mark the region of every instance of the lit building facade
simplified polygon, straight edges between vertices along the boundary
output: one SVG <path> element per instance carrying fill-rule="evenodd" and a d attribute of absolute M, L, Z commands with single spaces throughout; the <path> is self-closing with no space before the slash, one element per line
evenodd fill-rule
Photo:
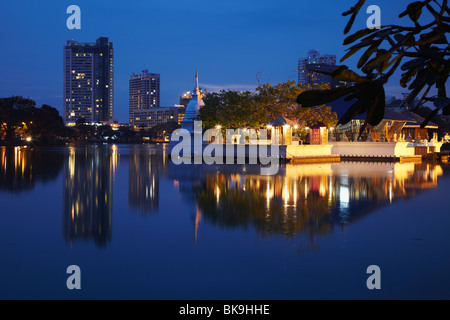
<path fill-rule="evenodd" d="M 157 108 L 151 108 L 147 109 L 135 110 L 133 114 L 132 128 L 137 129 L 148 129 L 159 124 L 170 122 L 175 122 L 179 124 L 183 118 L 184 112 L 184 108 L 176 107 L 161 107 Z"/>
<path fill-rule="evenodd" d="M 84 118 L 87 122 L 94 123 L 107 122 L 113 119 L 114 103 L 114 54 L 113 43 L 109 41 L 107 37 L 100 37 L 93 43 L 79 43 L 75 41 L 68 41 L 64 48 L 64 55 L 63 59 L 64 71 L 64 111 L 66 124 L 73 124 L 79 119 Z"/>
<path fill-rule="evenodd" d="M 336 56 L 327 54 L 321 56 L 318 50 L 310 50 L 308 53 L 308 57 L 298 59 L 298 86 L 304 86 L 321 85 L 328 84 L 332 88 L 340 85 L 342 83 L 332 79 L 331 76 L 319 73 L 320 71 L 331 72 L 336 68 Z"/>
<path fill-rule="evenodd" d="M 130 76 L 129 81 L 129 120 L 131 125 L 135 125 L 135 111 L 146 110 L 156 107 L 160 107 L 160 74 L 154 73 L 149 73 L 148 70 L 143 70 L 141 74 L 134 74 Z"/>

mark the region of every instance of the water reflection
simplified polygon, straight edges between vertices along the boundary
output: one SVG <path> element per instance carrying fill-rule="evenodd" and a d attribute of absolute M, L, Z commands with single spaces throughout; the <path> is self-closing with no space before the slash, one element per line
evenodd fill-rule
<path fill-rule="evenodd" d="M 166 175 L 168 167 L 164 165 L 166 160 L 165 156 L 155 152 L 155 150 L 150 150 L 138 145 L 130 147 L 129 168 L 128 200 L 130 210 L 139 212 L 143 214 L 156 211 L 159 207 L 159 183 L 160 175 Z"/>
<path fill-rule="evenodd" d="M 116 146 L 91 146 L 77 147 L 71 146 L 69 149 L 69 155 L 66 159 L 64 166 L 63 220 L 63 231 L 66 241 L 71 243 L 75 240 L 94 240 L 95 243 L 101 246 L 106 245 L 111 239 L 113 207 L 113 178 L 118 162 L 118 154 Z"/>
<path fill-rule="evenodd" d="M 336 228 L 342 228 L 386 205 L 398 200 L 412 197 L 424 190 L 437 187 L 439 178 L 444 172 L 442 166 L 425 163 L 378 163 L 346 162 L 327 164 L 313 164 L 283 165 L 276 176 L 260 176 L 260 166 L 250 165 L 225 165 L 217 166 L 195 165 L 175 165 L 165 156 L 165 149 L 138 145 L 117 146 L 113 145 L 73 146 L 52 150 L 31 150 L 27 148 L 0 148 L 0 188 L 14 192 L 32 189 L 37 181 L 56 179 L 63 168 L 63 234 L 68 243 L 78 240 L 90 240 L 101 246 L 105 246 L 111 241 L 113 213 L 113 187 L 116 171 L 121 169 L 126 181 L 116 187 L 118 193 L 128 187 L 128 207 L 130 212 L 166 214 L 167 207 L 160 204 L 160 194 L 181 194 L 181 200 L 176 210 L 191 212 L 193 239 L 197 244 L 202 225 L 206 224 L 229 228 L 252 229 L 266 238 L 275 235 L 289 238 L 302 236 L 309 239 L 310 246 L 316 248 L 316 237 L 331 234 Z M 118 168 L 119 156 L 124 166 Z"/>
<path fill-rule="evenodd" d="M 35 187 L 36 182 L 45 182 L 56 179 L 63 166 L 64 158 L 64 154 L 55 150 L 36 150 L 26 147 L 10 147 L 2 146 L 0 149 L 0 189 L 5 191 L 18 192 L 29 190 Z"/>
<path fill-rule="evenodd" d="M 317 235 L 327 235 L 337 226 L 341 228 L 367 214 L 396 200 L 412 197 L 422 190 L 437 187 L 438 177 L 443 174 L 442 166 L 424 163 L 383 163 L 343 162 L 331 164 L 301 164 L 283 166 L 277 176 L 260 176 L 258 167 L 243 165 L 213 167 L 180 165 L 170 167 L 170 177 L 178 182 L 180 192 L 184 194 L 187 201 L 194 203 L 195 217 L 194 238 L 197 242 L 197 234 L 200 222 L 205 222 L 229 228 L 253 228 L 263 236 L 280 235 L 287 237 L 302 235 L 314 240 Z"/>

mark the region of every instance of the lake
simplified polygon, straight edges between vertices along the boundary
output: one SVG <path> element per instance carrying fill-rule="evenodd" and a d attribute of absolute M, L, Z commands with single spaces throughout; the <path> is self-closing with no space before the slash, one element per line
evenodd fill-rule
<path fill-rule="evenodd" d="M 169 159 L 167 146 L 147 145 L 73 145 L 58 147 L 0 147 L 0 299 L 199 299 L 228 300 L 373 299 L 450 299 L 450 211 L 448 207 L 450 195 L 450 169 L 447 164 L 348 162 L 328 164 L 284 164 L 275 176 L 261 176 L 259 165 L 175 165 Z M 71 265 L 78 265 L 81 271 L 81 290 L 68 290 L 66 269 Z M 366 284 L 368 277 L 367 268 L 373 264 L 380 268 L 381 289 L 369 290 Z"/>

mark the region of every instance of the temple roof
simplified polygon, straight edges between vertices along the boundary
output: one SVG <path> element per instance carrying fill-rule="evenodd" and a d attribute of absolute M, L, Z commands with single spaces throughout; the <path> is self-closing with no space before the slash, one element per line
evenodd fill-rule
<path fill-rule="evenodd" d="M 282 116 L 270 122 L 269 125 L 276 127 L 278 127 L 286 125 L 294 126 L 298 124 L 295 122 Z"/>
<path fill-rule="evenodd" d="M 393 121 L 406 122 L 406 126 L 419 126 L 426 119 L 410 111 L 404 111 L 400 113 L 392 110 L 386 107 L 384 113 L 383 120 Z M 329 104 L 331 107 L 333 112 L 336 112 L 338 119 L 341 119 L 347 110 L 355 101 L 345 101 L 344 98 L 341 98 Z M 359 114 L 354 117 L 354 120 L 365 120 L 367 115 L 366 111 L 365 113 Z M 438 126 L 436 123 L 429 122 L 426 128 L 437 128 Z"/>
<path fill-rule="evenodd" d="M 426 119 L 413 112 L 409 111 L 403 111 L 401 114 L 409 117 L 414 120 L 414 123 L 407 123 L 406 126 L 409 127 L 420 127 L 421 123 Z M 430 129 L 437 129 L 438 127 L 438 125 L 430 121 L 425 127 L 425 128 Z"/>

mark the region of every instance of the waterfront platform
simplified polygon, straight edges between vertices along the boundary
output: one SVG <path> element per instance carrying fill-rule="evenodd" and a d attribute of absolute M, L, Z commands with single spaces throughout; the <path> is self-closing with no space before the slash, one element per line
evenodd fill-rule
<path fill-rule="evenodd" d="M 284 145 L 262 144 L 251 143 L 249 144 L 224 144 L 204 143 L 200 147 L 192 144 L 190 154 L 193 158 L 195 154 L 209 155 L 212 158 L 223 157 L 223 163 L 227 163 L 227 159 L 237 159 L 237 163 L 261 163 L 260 159 L 271 158 L 278 158 L 281 162 L 304 163 L 308 163 L 338 162 L 342 160 L 349 161 L 401 162 L 420 161 L 427 159 L 431 155 L 439 153 L 442 143 L 423 144 L 410 142 L 330 142 L 329 144 L 323 145 Z M 173 149 L 174 144 L 170 143 L 170 154 Z M 181 157 L 187 156 L 181 153 Z"/>

